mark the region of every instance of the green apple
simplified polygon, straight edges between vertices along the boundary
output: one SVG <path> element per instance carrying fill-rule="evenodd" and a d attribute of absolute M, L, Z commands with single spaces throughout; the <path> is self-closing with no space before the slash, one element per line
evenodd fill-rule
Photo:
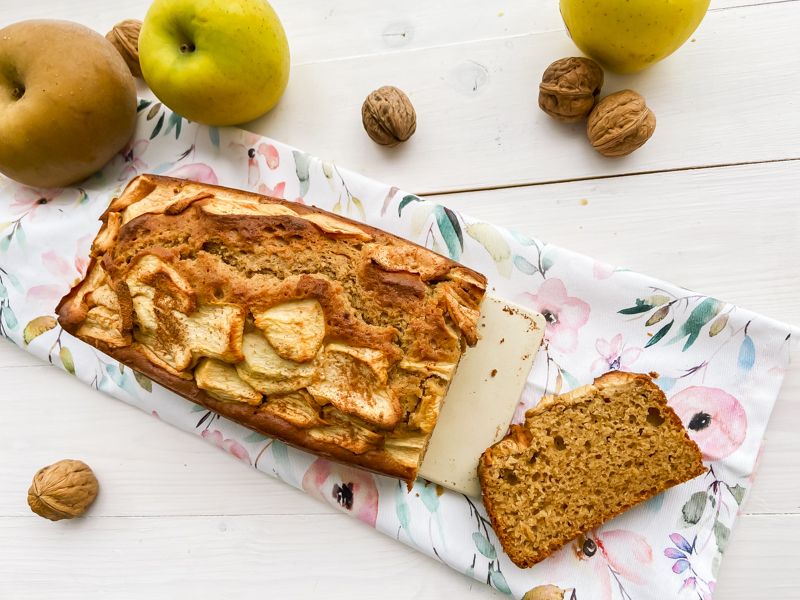
<path fill-rule="evenodd" d="M 570 36 L 580 50 L 600 64 L 605 69 L 615 73 L 628 73 L 638 71 L 650 66 L 670 55 L 686 42 L 699 25 L 707 11 L 710 0 L 560 0 L 560 10 Z"/>
<path fill-rule="evenodd" d="M 255 119 L 273 107 L 286 89 L 290 68 L 289 47 L 281 22 L 270 4 L 264 0 L 154 0 L 144 19 L 139 38 L 139 55 L 143 77 L 155 95 L 168 107 L 188 120 L 213 125 L 233 125 Z"/>
<path fill-rule="evenodd" d="M 79 181 L 96 172 L 128 142 L 135 130 L 137 101 L 135 84 L 129 69 L 116 48 L 100 34 L 80 24 L 56 20 L 27 20 L 0 29 L 0 172 L 26 185 L 43 188 L 62 187 Z"/>

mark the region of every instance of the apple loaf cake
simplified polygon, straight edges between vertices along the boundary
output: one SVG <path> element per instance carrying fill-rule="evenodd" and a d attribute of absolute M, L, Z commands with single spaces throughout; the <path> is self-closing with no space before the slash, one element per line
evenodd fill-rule
<path fill-rule="evenodd" d="M 688 436 L 679 418 L 667 404 L 666 397 L 648 376 L 614 371 L 597 378 L 593 383 L 559 396 L 548 396 L 526 414 L 525 427 L 513 425 L 508 436 L 488 449 L 480 459 L 478 469 L 484 505 L 503 548 L 514 564 L 522 568 L 533 566 L 569 542 L 633 506 L 671 487 L 699 476 L 706 471 L 699 448 Z"/>
<path fill-rule="evenodd" d="M 102 226 L 94 241 L 87 274 L 58 305 L 59 322 L 66 331 L 189 400 L 260 433 L 327 458 L 409 481 L 414 479 L 462 352 L 478 342 L 477 324 L 486 284 L 484 276 L 422 247 L 366 225 L 311 207 L 246 192 L 154 175 L 142 175 L 132 180 L 101 218 Z"/>

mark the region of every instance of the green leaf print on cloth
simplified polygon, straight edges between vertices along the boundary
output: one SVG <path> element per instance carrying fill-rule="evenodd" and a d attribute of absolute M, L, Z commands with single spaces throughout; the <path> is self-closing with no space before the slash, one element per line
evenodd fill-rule
<path fill-rule="evenodd" d="M 685 351 L 697 340 L 701 329 L 715 317 L 725 305 L 724 303 L 712 298 L 706 298 L 696 307 L 692 311 L 687 321 L 683 324 L 674 338 L 667 343 L 670 345 L 676 343 L 688 336 L 682 350 Z"/>
<path fill-rule="evenodd" d="M 447 208 L 440 205 L 435 205 L 434 212 L 438 227 L 447 247 L 449 255 L 452 260 L 459 261 L 461 253 L 464 247 L 464 240 L 462 230 L 455 213 Z"/>
<path fill-rule="evenodd" d="M 57 323 L 56 319 L 53 317 L 48 315 L 44 316 L 38 317 L 27 324 L 23 332 L 23 341 L 26 346 L 37 337 L 46 332 L 51 330 L 56 327 Z"/>
<path fill-rule="evenodd" d="M 490 255 L 496 264 L 499 274 L 506 278 L 510 278 L 512 270 L 511 253 L 508 243 L 499 231 L 493 226 L 486 223 L 476 223 L 469 225 L 465 228 L 468 235 L 480 243 Z"/>
<path fill-rule="evenodd" d="M 653 327 L 672 315 L 668 325 L 661 326 L 650 338 L 644 348 L 648 348 L 660 342 L 672 328 L 676 320 L 681 319 L 691 305 L 695 304 L 687 318 L 680 326 L 677 332 L 665 345 L 669 346 L 685 340 L 682 351 L 687 351 L 697 340 L 703 328 L 714 319 L 727 305 L 723 302 L 710 297 L 695 295 L 676 297 L 671 297 L 660 294 L 655 294 L 651 296 L 636 298 L 634 305 L 617 311 L 618 314 L 632 316 L 636 319 L 648 316 L 644 327 Z M 709 330 L 709 337 L 715 337 L 724 327 L 728 319 L 727 314 L 722 315 L 726 319 L 719 325 L 716 320 Z M 651 315 L 647 313 L 656 309 Z"/>
<path fill-rule="evenodd" d="M 292 152 L 294 158 L 296 175 L 299 182 L 299 196 L 304 199 L 310 187 L 310 172 L 311 156 L 303 152 L 297 151 L 296 150 Z"/>

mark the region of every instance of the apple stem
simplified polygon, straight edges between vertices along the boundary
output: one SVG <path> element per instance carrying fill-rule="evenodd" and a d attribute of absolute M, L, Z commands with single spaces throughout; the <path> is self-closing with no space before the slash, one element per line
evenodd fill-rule
<path fill-rule="evenodd" d="M 12 92 L 12 96 L 17 99 L 21 99 L 25 92 L 24 88 L 20 87 L 16 87 Z"/>
<path fill-rule="evenodd" d="M 194 52 L 195 48 L 193 44 L 187 44 L 185 43 L 180 46 L 181 53 L 189 53 Z"/>

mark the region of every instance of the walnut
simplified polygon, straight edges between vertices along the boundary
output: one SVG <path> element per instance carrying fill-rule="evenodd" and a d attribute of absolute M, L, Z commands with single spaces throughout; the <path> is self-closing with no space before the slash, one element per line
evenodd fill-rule
<path fill-rule="evenodd" d="M 618 157 L 627 155 L 643 145 L 652 135 L 656 126 L 656 118 L 653 112 L 646 106 L 645 99 L 639 94 L 631 90 L 623 90 L 607 96 L 592 110 L 587 123 L 587 132 L 591 145 L 602 155 L 608 157 Z"/>
<path fill-rule="evenodd" d="M 604 81 L 604 75 L 602 70 L 594 61 L 580 57 L 560 59 L 553 63 L 545 70 L 539 89 L 539 105 L 542 110 L 552 117 L 563 122 L 572 123 L 582 120 L 588 116 L 595 104 Z"/>
<path fill-rule="evenodd" d="M 416 129 L 416 113 L 408 97 L 400 90 L 391 86 L 384 86 L 369 94 L 362 106 L 362 119 L 365 130 L 373 141 L 384 146 L 393 147 L 409 139 L 414 133 Z"/>
<path fill-rule="evenodd" d="M 141 21 L 133 19 L 127 19 L 115 25 L 111 31 L 106 34 L 105 38 L 114 45 L 122 56 L 133 76 L 142 78 L 142 73 L 139 61 L 138 41 L 140 32 L 142 25 Z"/>
<path fill-rule="evenodd" d="M 39 470 L 34 477 L 33 483 L 28 492 L 28 503 L 34 513 L 53 521 L 73 518 L 84 513 L 95 498 L 98 492 L 98 482 L 89 466 L 79 460 L 63 460 Z"/>

